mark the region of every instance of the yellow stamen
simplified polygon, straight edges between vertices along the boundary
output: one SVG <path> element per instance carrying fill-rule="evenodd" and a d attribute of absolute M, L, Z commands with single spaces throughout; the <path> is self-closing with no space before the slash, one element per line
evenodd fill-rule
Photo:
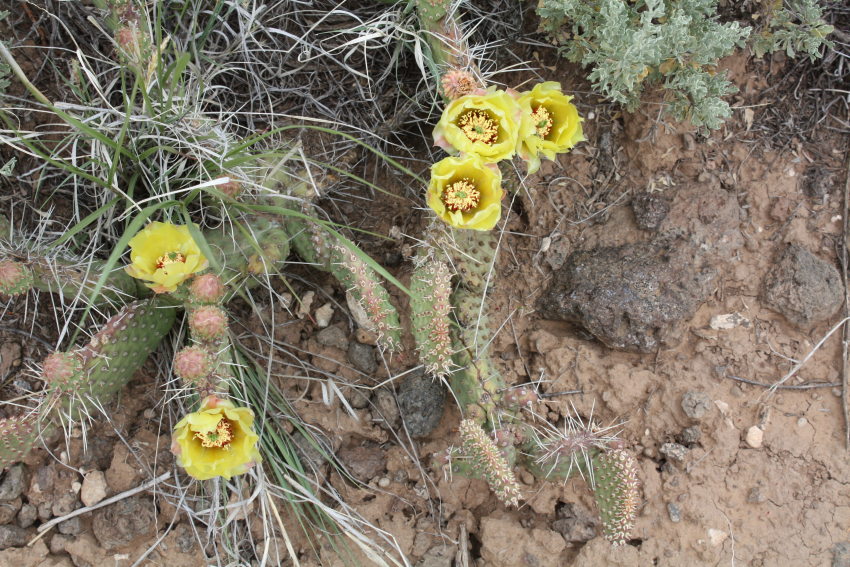
<path fill-rule="evenodd" d="M 178 252 L 170 252 L 159 257 L 156 264 L 156 269 L 160 269 L 168 265 L 180 262 L 181 263 L 186 263 L 186 258 L 182 253 Z"/>
<path fill-rule="evenodd" d="M 553 125 L 553 121 L 550 112 L 542 105 L 532 112 L 531 117 L 536 129 L 537 136 L 544 139 L 548 136 L 552 129 Z"/>
<path fill-rule="evenodd" d="M 464 113 L 458 120 L 457 124 L 466 136 L 472 142 L 482 142 L 486 144 L 495 144 L 498 140 L 498 124 L 485 110 L 473 109 Z"/>
<path fill-rule="evenodd" d="M 232 426 L 226 418 L 222 418 L 217 425 L 215 430 L 206 433 L 196 432 L 194 437 L 200 440 L 203 447 L 208 448 L 228 448 L 229 445 L 233 438 L 233 433 Z"/>
<path fill-rule="evenodd" d="M 480 191 L 476 189 L 475 185 L 470 178 L 464 178 L 448 184 L 444 190 L 441 198 L 447 209 L 453 212 L 458 212 L 466 213 L 474 209 L 479 205 L 481 197 Z"/>

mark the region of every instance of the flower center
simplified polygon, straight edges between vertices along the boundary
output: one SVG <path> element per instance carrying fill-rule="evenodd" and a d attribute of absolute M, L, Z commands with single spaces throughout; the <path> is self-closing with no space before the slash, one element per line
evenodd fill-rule
<path fill-rule="evenodd" d="M 466 111 L 458 120 L 458 125 L 468 139 L 472 142 L 482 142 L 486 144 L 495 144 L 498 140 L 498 123 L 486 111 L 477 109 Z"/>
<path fill-rule="evenodd" d="M 446 207 L 452 212 L 457 212 L 466 213 L 474 209 L 479 205 L 481 197 L 480 191 L 477 190 L 472 180 L 468 178 L 463 178 L 447 185 L 442 194 L 442 200 Z"/>
<path fill-rule="evenodd" d="M 550 112 L 542 105 L 532 112 L 531 117 L 536 129 L 536 135 L 544 140 L 552 130 L 553 122 Z"/>
<path fill-rule="evenodd" d="M 213 431 L 203 433 L 201 432 L 196 432 L 194 437 L 200 440 L 203 447 L 208 448 L 228 448 L 233 438 L 233 433 L 232 426 L 227 419 L 222 418 Z"/>
<path fill-rule="evenodd" d="M 186 263 L 186 258 L 182 253 L 174 251 L 176 252 L 170 252 L 163 255 L 158 258 L 156 264 L 156 269 L 160 269 L 168 265 L 180 262 L 181 263 Z"/>

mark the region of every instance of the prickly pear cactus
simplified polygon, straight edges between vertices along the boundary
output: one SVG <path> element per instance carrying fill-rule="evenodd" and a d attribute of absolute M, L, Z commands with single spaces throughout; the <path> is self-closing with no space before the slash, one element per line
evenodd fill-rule
<path fill-rule="evenodd" d="M 629 538 L 640 502 L 640 486 L 636 460 L 630 453 L 620 448 L 614 448 L 600 454 L 593 460 L 595 489 L 595 499 L 600 512 L 605 537 L 615 545 L 625 544 Z"/>
<path fill-rule="evenodd" d="M 0 471 L 26 457 L 38 439 L 40 434 L 38 413 L 30 412 L 19 416 L 0 419 Z"/>
<path fill-rule="evenodd" d="M 410 287 L 411 295 L 410 302 L 414 337 L 416 342 L 420 360 L 428 373 L 437 378 L 443 378 L 452 370 L 454 363 L 452 358 L 453 348 L 450 331 L 451 325 L 450 315 L 451 309 L 451 275 L 447 263 L 428 257 L 415 269 L 411 277 Z"/>
<path fill-rule="evenodd" d="M 48 390 L 61 395 L 62 419 L 78 420 L 97 405 L 107 402 L 130 381 L 136 372 L 170 329 L 175 319 L 175 308 L 164 301 L 154 297 L 154 299 L 137 301 L 127 306 L 111 318 L 86 346 L 70 352 L 51 355 L 45 362 L 42 375 Z"/>

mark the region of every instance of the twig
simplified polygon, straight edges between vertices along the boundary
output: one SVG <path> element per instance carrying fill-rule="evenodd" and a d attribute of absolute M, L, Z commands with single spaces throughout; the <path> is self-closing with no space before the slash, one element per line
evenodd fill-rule
<path fill-rule="evenodd" d="M 844 314 L 844 321 L 850 320 L 850 289 L 848 289 L 848 257 L 847 240 L 850 236 L 848 216 L 850 216 L 850 176 L 850 147 L 847 149 L 847 169 L 845 177 L 845 184 L 843 202 L 843 235 L 841 249 L 841 257 L 842 277 L 845 291 Z M 844 420 L 845 438 L 845 449 L 850 449 L 850 405 L 848 383 L 850 379 L 850 356 L 848 356 L 848 348 L 850 344 L 850 329 L 845 324 L 842 335 L 842 358 L 843 362 L 842 369 L 842 407 Z"/>
<path fill-rule="evenodd" d="M 801 390 L 841 386 L 842 382 L 837 382 L 827 383 L 825 382 L 809 383 L 797 385 L 778 385 L 760 382 L 732 375 L 726 375 L 725 377 L 744 383 L 767 388 L 795 390 Z"/>
<path fill-rule="evenodd" d="M 796 374 L 833 333 L 843 326 L 850 318 L 845 317 L 834 326 L 830 330 L 810 351 L 803 359 L 799 362 L 782 378 L 770 386 L 768 393 L 772 394 L 783 384 L 789 379 Z"/>
<path fill-rule="evenodd" d="M 54 526 L 65 521 L 86 513 L 109 505 L 144 491 L 170 478 L 172 473 L 169 471 L 135 488 L 126 491 L 104 500 L 94 505 L 81 508 L 61 517 L 53 519 L 41 525 L 37 528 L 39 534 L 26 545 L 30 546 L 39 539 L 44 536 L 46 532 Z"/>

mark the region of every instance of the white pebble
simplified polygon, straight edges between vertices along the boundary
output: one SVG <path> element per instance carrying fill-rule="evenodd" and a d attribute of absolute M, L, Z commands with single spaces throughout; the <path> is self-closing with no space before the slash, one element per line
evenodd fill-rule
<path fill-rule="evenodd" d="M 759 448 L 762 446 L 763 442 L 764 431 L 760 427 L 756 426 L 751 426 L 747 431 L 745 439 L 746 443 L 752 448 Z"/>
<path fill-rule="evenodd" d="M 329 302 L 317 309 L 315 313 L 316 322 L 319 328 L 323 328 L 328 326 L 332 318 L 334 313 L 333 304 Z"/>

